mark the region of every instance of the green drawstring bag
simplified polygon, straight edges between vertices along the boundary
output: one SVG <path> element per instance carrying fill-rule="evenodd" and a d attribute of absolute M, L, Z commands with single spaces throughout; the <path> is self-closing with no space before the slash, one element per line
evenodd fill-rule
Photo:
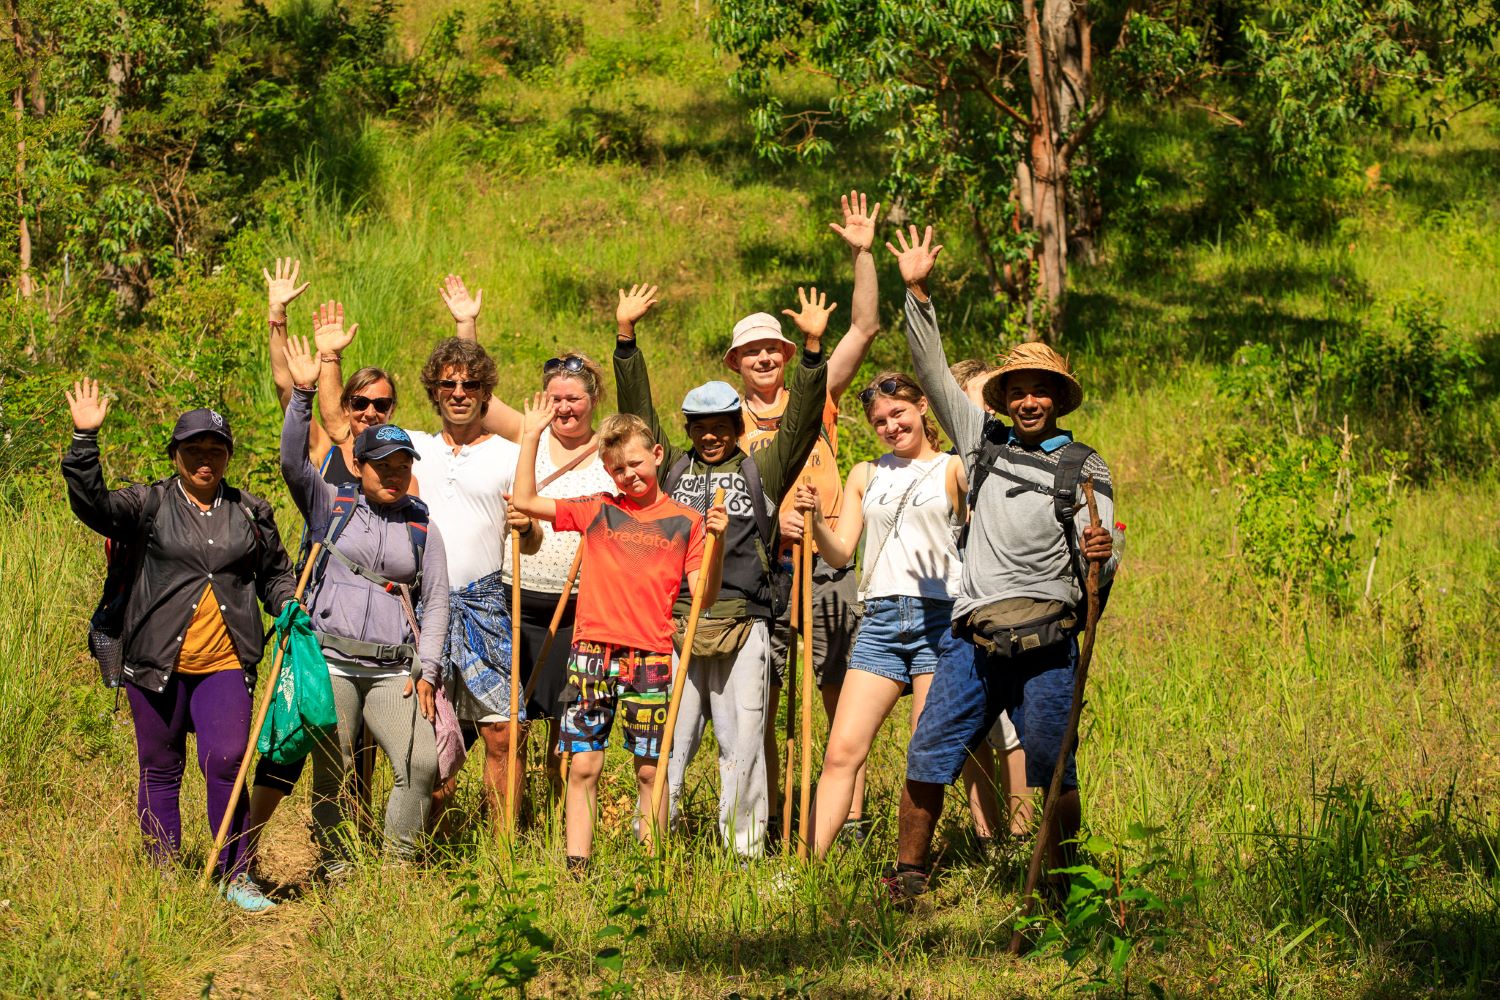
<path fill-rule="evenodd" d="M 257 742 L 258 752 L 278 764 L 289 764 L 303 759 L 320 739 L 333 737 L 337 724 L 337 714 L 326 662 L 308 616 L 298 602 L 292 600 L 283 609 L 274 626 L 277 647 L 286 644 L 275 692 Z"/>

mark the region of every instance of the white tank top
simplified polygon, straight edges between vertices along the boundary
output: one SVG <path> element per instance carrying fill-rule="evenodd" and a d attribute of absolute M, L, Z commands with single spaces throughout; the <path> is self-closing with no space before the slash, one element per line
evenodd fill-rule
<path fill-rule="evenodd" d="M 863 497 L 865 565 L 861 574 L 860 599 L 897 596 L 952 600 L 958 595 L 961 565 L 955 538 L 956 519 L 946 488 L 948 463 L 956 459 L 945 453 L 924 461 L 907 460 L 888 453 L 871 463 L 871 475 Z"/>

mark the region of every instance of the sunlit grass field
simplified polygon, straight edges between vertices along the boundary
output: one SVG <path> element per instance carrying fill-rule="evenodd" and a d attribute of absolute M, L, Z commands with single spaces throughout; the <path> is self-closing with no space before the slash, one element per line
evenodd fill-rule
<path fill-rule="evenodd" d="M 233 914 L 195 882 L 208 840 L 201 780 L 190 765 L 183 797 L 184 868 L 159 873 L 138 848 L 132 725 L 98 681 L 82 639 L 103 572 L 101 543 L 68 514 L 60 483 L 0 523 L 0 993 L 9 996 L 199 996 L 446 997 L 515 947 L 530 922 L 550 938 L 528 995 L 582 996 L 611 987 L 643 997 L 1064 996 L 1096 985 L 1107 995 L 1318 997 L 1490 996 L 1500 990 L 1500 678 L 1497 673 L 1500 478 L 1489 458 L 1396 487 L 1388 529 L 1353 515 L 1358 580 L 1347 608 L 1266 585 L 1249 570 L 1235 518 L 1247 477 L 1223 456 L 1230 431 L 1252 421 L 1218 387 L 1241 342 L 1315 343 L 1388 318 L 1394 302 L 1419 291 L 1436 298 L 1451 335 L 1473 345 L 1484 363 L 1472 424 L 1494 422 L 1500 252 L 1500 128 L 1477 119 L 1440 146 L 1413 142 L 1370 153 L 1382 165 L 1337 233 L 1295 234 L 1267 218 L 1165 247 L 1106 241 L 1098 268 L 1078 268 L 1067 349 L 1090 395 L 1066 425 L 1109 460 L 1128 546 L 1094 657 L 1079 762 L 1090 851 L 1114 909 L 1060 925 L 1061 944 L 1020 960 L 1004 954 L 1025 874 L 1025 844 L 976 857 L 959 792 L 949 793 L 935 891 L 911 914 L 881 903 L 877 873 L 893 856 L 906 727 L 889 721 L 869 764 L 870 841 L 812 867 L 778 856 L 742 869 L 713 843 L 717 775 L 708 745 L 690 775 L 686 825 L 660 858 L 641 856 L 626 826 L 634 782 L 618 750 L 609 760 L 596 867 L 582 882 L 565 876 L 560 835 L 536 771 L 534 822 L 513 844 L 496 846 L 478 819 L 477 761 L 460 780 L 466 823 L 421 866 L 388 866 L 373 854 L 336 888 L 312 887 L 306 781 L 273 820 L 264 859 L 290 901 L 258 919 Z M 660 406 L 670 410 L 690 386 L 723 373 L 718 359 L 739 316 L 794 305 L 797 284 L 829 287 L 845 322 L 852 274 L 832 222 L 839 191 L 879 186 L 877 157 L 777 170 L 752 159 L 743 117 L 688 5 L 648 30 L 612 3 L 588 21 L 588 43 L 600 50 L 648 31 L 670 58 L 609 77 L 597 69 L 513 88 L 518 128 L 485 144 L 454 120 L 411 133 L 370 127 L 357 150 L 365 180 L 355 196 L 331 197 L 317 179 L 341 165 L 301 158 L 302 185 L 283 222 L 242 237 L 228 274 L 248 315 L 259 317 L 259 266 L 278 254 L 299 256 L 313 288 L 293 308 L 294 333 L 316 301 L 338 297 L 361 327 L 350 360 L 391 366 L 403 388 L 399 422 L 436 428 L 415 376 L 429 346 L 451 329 L 436 285 L 451 270 L 485 291 L 479 337 L 501 361 L 501 395 L 515 402 L 538 383 L 540 362 L 566 348 L 605 358 L 612 348 L 614 289 L 641 279 L 662 285 L 662 305 L 640 327 Z M 648 153 L 621 163 L 557 158 L 539 135 L 582 99 L 641 113 Z M 937 300 L 953 358 L 1001 349 L 962 230 L 948 231 Z M 263 358 L 252 352 L 242 389 L 256 414 L 241 450 L 267 459 L 274 447 L 274 396 Z M 895 268 L 879 250 L 884 326 L 868 369 L 907 365 Z M 872 452 L 874 441 L 854 410 L 844 415 L 845 462 Z M 1162 130 L 1159 172 L 1192 141 Z M 1132 947 L 1119 970 L 1110 970 L 1111 935 Z M 595 958 L 609 944 L 623 949 L 623 972 Z M 279 497 L 283 534 L 295 540 L 295 515 Z M 1356 440 L 1355 455 L 1374 465 L 1373 443 Z M 468 886 L 479 896 L 472 911 L 454 897 Z M 611 923 L 641 935 L 601 938 Z M 1193 186 L 1167 193 L 1189 206 Z"/>

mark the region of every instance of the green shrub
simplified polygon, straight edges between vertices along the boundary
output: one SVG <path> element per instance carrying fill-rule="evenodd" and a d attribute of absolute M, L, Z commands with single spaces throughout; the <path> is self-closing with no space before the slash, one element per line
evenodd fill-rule
<path fill-rule="evenodd" d="M 583 23 L 580 16 L 563 12 L 535 0 L 493 0 L 479 26 L 485 49 L 517 76 L 523 79 L 538 78 L 550 72 L 583 44 Z"/>

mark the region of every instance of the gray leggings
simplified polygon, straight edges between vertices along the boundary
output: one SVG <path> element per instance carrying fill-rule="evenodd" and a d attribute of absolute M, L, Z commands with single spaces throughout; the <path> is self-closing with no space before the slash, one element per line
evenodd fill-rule
<path fill-rule="evenodd" d="M 391 677 L 365 678 L 330 676 L 338 715 L 337 745 L 323 740 L 313 750 L 312 810 L 319 844 L 325 860 L 340 854 L 337 831 L 345 818 L 343 793 L 354 768 L 355 741 L 362 725 L 366 726 L 391 763 L 395 781 L 386 809 L 384 823 L 385 849 L 401 857 L 410 856 L 425 826 L 438 767 L 433 726 L 418 712 L 416 695 L 402 697 L 407 675 Z"/>

